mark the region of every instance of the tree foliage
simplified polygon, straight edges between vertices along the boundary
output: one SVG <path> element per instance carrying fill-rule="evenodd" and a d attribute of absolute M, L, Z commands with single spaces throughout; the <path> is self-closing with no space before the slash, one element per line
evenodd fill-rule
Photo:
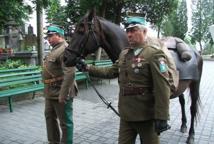
<path fill-rule="evenodd" d="M 65 21 L 68 17 L 70 19 L 72 23 L 76 23 L 87 11 L 88 10 L 92 8 L 96 8 L 98 17 L 99 16 L 101 16 L 118 24 L 123 21 L 126 16 L 127 16 L 127 12 L 132 12 L 139 13 L 146 17 L 148 21 L 155 25 L 157 25 L 159 30 L 163 20 L 166 17 L 174 10 L 178 7 L 177 6 L 178 0 L 161 0 L 157 1 L 151 0 L 101 0 L 89 0 L 91 1 L 85 0 L 67 0 L 67 5 L 65 8 L 65 14 L 59 14 L 64 11 L 61 9 L 57 14 L 61 16 L 65 16 L 63 18 Z M 55 1 L 57 0 L 52 0 Z"/>
<path fill-rule="evenodd" d="M 23 0 L 1 0 L 0 5 L 0 29 L 2 29 L 5 25 L 6 24 L 10 21 L 14 21 L 18 24 L 23 24 L 23 20 L 27 20 L 29 18 L 29 14 L 33 13 L 32 12 L 32 10 L 31 6 L 24 3 Z"/>
<path fill-rule="evenodd" d="M 29 19 L 30 13 L 31 15 L 37 2 L 43 7 L 47 7 L 47 6 L 51 0 L 32 0 L 28 1 L 31 2 L 35 5 L 32 6 L 27 3 L 23 0 L 1 0 L 0 3 L 0 31 L 8 22 L 12 21 L 16 22 L 17 25 L 22 25 L 25 21 Z"/>
<path fill-rule="evenodd" d="M 177 10 L 171 12 L 171 14 L 166 19 L 162 27 L 163 33 L 166 36 L 173 36 L 178 37 L 182 39 L 184 39 L 186 34 L 188 30 L 188 26 L 187 19 L 188 21 L 187 13 L 187 9 L 186 0 L 182 0 L 179 4 Z"/>
<path fill-rule="evenodd" d="M 47 18 L 46 18 L 48 23 L 58 25 L 64 25 L 66 21 L 65 16 L 66 18 L 65 13 L 65 9 L 62 5 L 61 7 L 60 0 L 52 0 L 49 5 L 46 9 L 46 12 Z"/>
<path fill-rule="evenodd" d="M 193 11 L 193 15 L 192 20 L 193 24 L 192 25 L 192 32 L 191 36 L 193 41 L 195 42 L 199 42 L 200 46 L 200 50 L 202 51 L 202 42 L 206 42 L 211 40 L 211 38 L 208 27 L 209 26 L 214 23 L 214 4 L 213 0 L 198 0 L 196 7 Z"/>
<path fill-rule="evenodd" d="M 146 17 L 147 21 L 148 21 L 154 25 L 158 26 L 157 27 L 158 33 L 158 37 L 159 35 L 160 29 L 163 21 L 165 17 L 169 17 L 167 16 L 172 12 L 177 9 L 178 0 L 161 0 L 157 1 L 151 0 L 135 0 L 131 1 L 127 1 L 125 9 L 125 11 L 130 11 L 140 13 Z"/>

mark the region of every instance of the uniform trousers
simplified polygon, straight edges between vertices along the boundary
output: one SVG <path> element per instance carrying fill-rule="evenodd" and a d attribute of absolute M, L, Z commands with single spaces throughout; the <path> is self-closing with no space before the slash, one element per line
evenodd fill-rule
<path fill-rule="evenodd" d="M 119 144 L 135 144 L 136 138 L 138 133 L 139 135 L 141 140 L 141 144 L 143 141 L 143 144 L 159 144 L 159 138 L 156 132 L 155 131 L 154 126 L 154 122 L 152 120 L 136 122 L 131 121 L 126 121 L 121 119 L 120 121 L 119 138 Z"/>
<path fill-rule="evenodd" d="M 73 109 L 72 102 L 73 104 L 73 99 L 67 100 L 66 103 L 59 103 L 58 100 L 45 99 L 45 114 L 47 131 L 47 135 L 49 144 L 72 144 L 73 142 L 73 119 L 72 117 L 73 113 Z"/>

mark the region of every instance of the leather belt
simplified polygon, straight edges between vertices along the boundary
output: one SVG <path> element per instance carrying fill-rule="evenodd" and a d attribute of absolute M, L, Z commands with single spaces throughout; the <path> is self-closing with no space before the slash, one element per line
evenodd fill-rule
<path fill-rule="evenodd" d="M 131 95 L 129 96 L 134 95 L 144 95 L 145 91 L 151 91 L 151 88 L 145 87 L 126 87 L 122 88 L 123 93 L 122 91 L 123 95 L 124 96 L 128 96 Z"/>
<path fill-rule="evenodd" d="M 49 84 L 59 81 L 63 80 L 63 77 L 57 77 L 55 78 L 43 80 L 44 84 Z"/>

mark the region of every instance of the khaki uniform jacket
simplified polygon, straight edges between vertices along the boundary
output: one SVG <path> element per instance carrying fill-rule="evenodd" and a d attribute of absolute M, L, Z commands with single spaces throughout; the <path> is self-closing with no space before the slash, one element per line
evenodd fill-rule
<path fill-rule="evenodd" d="M 163 70 L 161 67 L 164 63 L 167 69 L 167 65 L 166 56 L 161 49 L 161 45 L 145 43 L 136 55 L 134 49 L 129 48 L 122 51 L 118 60 L 112 67 L 100 68 L 92 67 L 94 66 L 89 67 L 89 75 L 106 78 L 113 78 L 118 77 L 119 87 L 120 87 L 119 98 L 119 102 L 118 106 L 121 119 L 128 121 L 140 121 L 156 119 L 167 120 L 169 117 L 169 106 L 170 90 L 168 70 L 162 72 Z M 143 89 L 143 93 L 137 93 L 137 88 Z M 127 91 L 129 92 L 129 95 L 126 95 Z"/>
<path fill-rule="evenodd" d="M 43 79 L 44 81 L 54 79 L 61 78 L 63 79 L 47 84 L 45 84 L 45 97 L 48 99 L 58 99 L 59 96 L 62 96 L 66 98 L 73 97 L 77 95 L 77 85 L 75 79 L 75 67 L 65 67 L 64 63 L 63 62 L 63 55 L 65 48 L 69 45 L 64 41 L 54 46 L 54 47 L 49 54 L 45 57 L 43 65 L 43 73 L 42 71 Z"/>

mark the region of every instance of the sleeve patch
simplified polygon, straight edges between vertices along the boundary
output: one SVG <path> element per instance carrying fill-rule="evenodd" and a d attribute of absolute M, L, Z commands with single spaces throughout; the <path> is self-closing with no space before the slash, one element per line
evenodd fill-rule
<path fill-rule="evenodd" d="M 159 62 L 159 69 L 161 73 L 164 73 L 168 71 L 168 69 L 167 65 L 163 59 L 160 59 Z"/>

